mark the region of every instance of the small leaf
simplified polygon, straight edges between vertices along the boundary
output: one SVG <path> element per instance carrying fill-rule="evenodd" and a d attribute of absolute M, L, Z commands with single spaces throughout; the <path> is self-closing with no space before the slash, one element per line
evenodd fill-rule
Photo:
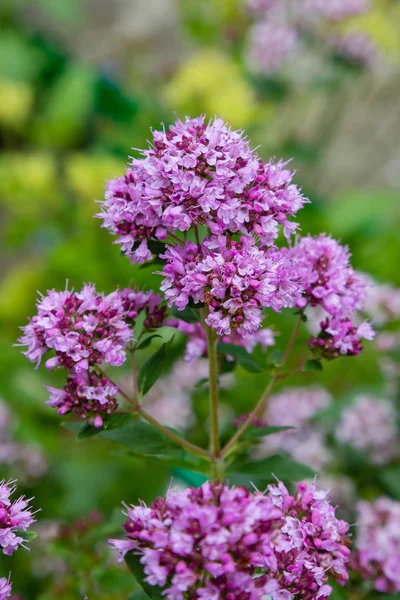
<path fill-rule="evenodd" d="M 145 593 L 143 589 L 139 589 L 141 590 L 137 590 L 130 595 L 128 599 L 129 600 L 151 600 L 150 596 L 149 596 Z"/>
<path fill-rule="evenodd" d="M 103 429 L 106 430 L 122 429 L 124 427 L 129 424 L 132 418 L 130 414 L 118 413 L 114 413 L 108 418 L 106 422 L 104 422 Z"/>
<path fill-rule="evenodd" d="M 161 595 L 161 589 L 156 586 L 151 586 L 146 582 L 144 580 L 145 575 L 143 566 L 140 562 L 140 556 L 135 555 L 131 552 L 128 552 L 125 556 L 125 561 L 129 569 L 135 577 L 138 583 L 141 587 L 144 593 L 148 595 L 151 599 L 156 600 L 160 600 L 165 597 Z"/>
<path fill-rule="evenodd" d="M 194 387 L 196 389 L 198 389 L 202 387 L 207 383 L 209 382 L 209 378 L 208 377 L 204 377 L 200 379 L 196 382 L 196 383 Z"/>
<path fill-rule="evenodd" d="M 268 363 L 269 363 L 275 366 L 280 366 L 282 363 L 283 357 L 283 353 L 279 350 L 274 350 L 273 352 L 268 355 Z"/>
<path fill-rule="evenodd" d="M 141 350 L 146 348 L 149 347 L 153 339 L 158 338 L 163 339 L 161 338 L 163 337 L 158 334 L 152 334 L 142 341 L 136 348 L 137 350 Z"/>
<path fill-rule="evenodd" d="M 98 435 L 102 429 L 101 428 L 97 428 L 93 426 L 88 423 L 84 423 L 81 427 L 77 434 L 77 439 L 78 441 L 94 436 Z"/>
<path fill-rule="evenodd" d="M 164 371 L 166 361 L 169 348 L 172 342 L 173 337 L 169 342 L 163 344 L 146 362 L 139 371 L 138 380 L 139 393 L 143 397 L 152 387 Z"/>
<path fill-rule="evenodd" d="M 186 322 L 193 324 L 201 321 L 200 317 L 199 308 L 197 307 L 191 307 L 187 306 L 184 310 L 179 310 L 174 306 L 171 310 L 172 314 L 177 318 Z"/>
<path fill-rule="evenodd" d="M 258 373 L 263 372 L 258 362 L 247 352 L 245 348 L 236 345 L 224 343 L 220 343 L 216 346 L 219 353 L 224 354 L 231 356 L 239 363 L 242 368 L 251 373 Z"/>
<path fill-rule="evenodd" d="M 323 371 L 323 367 L 321 361 L 314 359 L 310 359 L 308 360 L 307 360 L 303 368 L 303 372 L 308 372 L 319 371 L 319 372 Z"/>
<path fill-rule="evenodd" d="M 252 440 L 258 438 L 267 436 L 288 430 L 295 429 L 294 427 L 290 426 L 271 426 L 269 427 L 253 427 L 248 429 L 243 435 L 243 439 L 248 439 Z"/>
<path fill-rule="evenodd" d="M 15 532 L 17 536 L 22 538 L 25 541 L 31 541 L 37 538 L 38 534 L 36 532 L 32 531 L 19 531 L 19 530 Z"/>
<path fill-rule="evenodd" d="M 101 431 L 100 437 L 104 438 L 125 446 L 137 453 L 145 455 L 159 455 L 167 453 L 172 450 L 176 451 L 179 446 L 172 441 L 161 432 L 150 424 L 139 420 L 133 420 L 126 426 L 121 429 L 114 429 L 110 431 Z"/>

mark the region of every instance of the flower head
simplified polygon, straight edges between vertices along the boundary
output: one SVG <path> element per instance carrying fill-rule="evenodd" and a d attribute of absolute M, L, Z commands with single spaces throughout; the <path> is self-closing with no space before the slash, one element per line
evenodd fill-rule
<path fill-rule="evenodd" d="M 31 508 L 29 506 L 29 501 L 22 497 L 12 501 L 10 498 L 16 490 L 15 481 L 10 481 L 6 482 L 3 480 L 0 484 L 0 544 L 4 554 L 11 555 L 20 545 L 24 545 L 23 532 L 27 530 L 31 524 L 35 522 Z"/>
<path fill-rule="evenodd" d="M 361 353 L 363 349 L 361 339 L 371 340 L 375 337 L 375 333 L 370 324 L 365 322 L 358 326 L 353 323 L 349 318 L 329 318 L 320 324 L 321 330 L 317 337 L 311 337 L 308 343 L 310 349 L 317 358 L 323 358 L 330 360 L 337 358 L 342 355 L 355 356 Z"/>
<path fill-rule="evenodd" d="M 299 599 L 328 597 L 332 588 L 326 584 L 328 572 L 342 583 L 347 579 L 346 562 L 349 554 L 346 535 L 349 525 L 337 520 L 325 493 L 317 491 L 314 486 L 300 485 L 296 497 L 291 497 L 283 485 L 270 486 L 267 495 L 259 492 L 252 493 L 246 488 L 230 488 L 225 485 L 207 482 L 199 488 L 190 488 L 183 491 L 170 489 L 166 498 L 158 498 L 152 508 L 133 506 L 128 508 L 125 527 L 127 540 L 111 540 L 122 556 L 131 551 L 140 555 L 147 581 L 150 585 L 162 587 L 167 600 L 182 600 L 186 591 L 194 598 L 217 598 L 256 600 L 268 593 L 275 600 L 279 600 L 284 592 L 298 595 Z"/>
<path fill-rule="evenodd" d="M 361 575 L 365 579 L 373 581 L 375 589 L 382 593 L 394 594 L 400 591 L 400 503 L 385 497 L 380 497 L 373 503 L 362 501 L 357 504 L 357 535 L 355 545 L 355 551 L 353 556 L 352 565 Z"/>
<path fill-rule="evenodd" d="M 194 119 L 186 118 L 184 122 L 178 120 L 167 130 L 153 132 L 152 148 L 142 152 L 143 158 L 133 160 L 124 177 L 109 182 L 106 188 L 106 197 L 100 217 L 105 227 L 118 236 L 118 242 L 133 263 L 142 263 L 151 258 L 155 247 L 149 240 L 164 240 L 169 233 L 186 231 L 195 226 L 207 225 L 214 235 L 227 232 L 266 230 L 261 242 L 270 245 L 277 236 L 279 225 L 283 225 L 287 237 L 295 230 L 296 225 L 288 221 L 303 205 L 305 201 L 297 187 L 292 182 L 292 175 L 283 162 L 263 164 L 256 154 L 251 150 L 241 131 L 233 131 L 219 118 L 207 123 L 204 116 Z"/>
<path fill-rule="evenodd" d="M 292 251 L 292 258 L 301 278 L 305 293 L 297 305 L 302 308 L 308 304 L 313 307 L 320 306 L 329 314 L 335 316 L 347 316 L 361 307 L 366 295 L 366 289 L 365 278 L 356 272 L 351 266 L 348 248 L 340 245 L 337 241 L 327 235 L 323 234 L 316 237 L 308 236 L 300 239 L 298 243 Z"/>
<path fill-rule="evenodd" d="M 57 408 L 60 415 L 71 413 L 79 416 L 84 420 L 92 417 L 95 427 L 101 427 L 103 423 L 103 419 L 107 417 L 118 408 L 116 397 L 118 393 L 118 387 L 113 384 L 109 379 L 91 370 L 86 373 L 69 376 L 63 389 L 48 387 L 47 388 L 50 393 L 50 398 L 47 403 L 51 406 Z"/>
<path fill-rule="evenodd" d="M 133 331 L 124 319 L 123 306 L 118 292 L 107 295 L 97 293 L 93 285 L 85 285 L 80 292 L 69 291 L 57 292 L 53 290 L 41 298 L 37 305 L 38 314 L 23 328 L 23 336 L 18 341 L 29 348 L 23 353 L 33 362 L 40 363 L 42 357 L 49 351 L 55 351 L 55 356 L 47 360 L 46 366 L 49 370 L 60 366 L 72 370 L 77 374 L 88 371 L 89 366 L 105 363 L 118 367 L 126 360 L 125 347 L 133 336 Z"/>
<path fill-rule="evenodd" d="M 221 336 L 229 336 L 234 331 L 244 338 L 259 331 L 262 321 L 262 309 L 268 307 L 278 312 L 284 307 L 293 306 L 300 294 L 300 289 L 295 271 L 286 251 L 273 248 L 264 250 L 257 247 L 253 238 L 243 237 L 237 242 L 223 236 L 207 238 L 199 249 L 196 244 L 188 243 L 183 247 L 168 247 L 164 256 L 166 263 L 163 273 L 165 277 L 161 287 L 169 303 L 177 306 L 179 310 L 184 309 L 191 299 L 195 304 L 201 302 L 207 305 L 209 313 L 205 322 Z"/>
<path fill-rule="evenodd" d="M 364 13 L 369 9 L 370 1 L 368 0 L 329 0 L 329 3 L 325 0 L 303 0 L 303 10 L 311 15 L 315 18 L 315 16 L 320 17 L 328 21 L 342 21 L 352 16 Z"/>

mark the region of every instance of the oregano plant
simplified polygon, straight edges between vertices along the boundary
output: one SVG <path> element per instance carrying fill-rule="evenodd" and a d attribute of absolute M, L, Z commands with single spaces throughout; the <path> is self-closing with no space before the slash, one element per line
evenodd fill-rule
<path fill-rule="evenodd" d="M 196 475 L 190 488 L 170 487 L 165 498 L 158 498 L 152 506 L 127 506 L 124 538 L 110 541 L 136 577 L 137 587 L 132 599 L 194 600 L 315 599 L 329 597 L 333 586 L 347 584 L 350 539 L 348 523 L 337 518 L 327 493 L 318 488 L 313 469 L 277 453 L 260 459 L 255 452 L 260 440 L 290 430 L 287 422 L 271 424 L 265 421 L 266 407 L 276 384 L 299 372 L 322 371 L 324 362 L 361 354 L 363 341 L 375 337 L 371 325 L 360 317 L 367 290 L 367 278 L 351 267 L 349 250 L 327 234 L 300 237 L 297 214 L 308 201 L 293 180 L 293 174 L 285 161 L 263 161 L 252 148 L 242 131 L 234 131 L 218 117 L 209 121 L 203 116 L 176 121 L 170 128 L 152 132 L 152 141 L 140 157 L 132 159 L 123 176 L 107 183 L 99 217 L 120 246 L 123 260 L 150 267 L 162 280 L 159 293 L 133 286 L 104 295 L 89 283 L 80 290 L 49 291 L 38 300 L 37 313 L 24 328 L 20 340 L 27 358 L 37 366 L 44 360 L 47 369 L 65 371 L 65 384 L 61 389 L 49 387 L 49 402 L 81 439 L 97 435 L 128 448 L 134 456 L 162 460 L 168 466 Z M 185 363 L 175 363 L 174 411 L 185 411 L 179 403 L 181 387 L 208 387 L 208 446 L 201 446 L 169 425 L 167 415 L 148 410 L 147 401 L 170 365 L 176 337 L 186 336 Z M 268 384 L 249 413 L 238 417 L 229 439 L 220 439 L 221 392 L 226 374 L 239 364 L 251 377 L 268 376 Z M 308 359 L 292 370 L 289 359 L 299 332 L 309 318 L 318 324 L 308 343 Z M 293 330 L 286 340 L 281 335 L 278 345 L 267 320 L 271 312 L 293 312 Z M 115 376 L 116 369 L 130 361 L 131 378 Z M 205 371 L 197 369 L 198 359 L 208 360 Z M 246 478 L 262 488 L 240 485 Z"/>

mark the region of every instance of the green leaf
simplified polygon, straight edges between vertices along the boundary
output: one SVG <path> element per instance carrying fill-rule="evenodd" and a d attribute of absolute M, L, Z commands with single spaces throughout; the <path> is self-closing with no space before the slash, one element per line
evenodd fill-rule
<path fill-rule="evenodd" d="M 179 478 L 184 481 L 187 485 L 195 487 L 199 487 L 207 481 L 208 477 L 204 474 L 196 472 L 183 468 L 173 468 L 173 475 Z"/>
<path fill-rule="evenodd" d="M 158 455 L 167 453 L 172 450 L 175 450 L 180 447 L 172 441 L 161 432 L 150 424 L 139 420 L 133 420 L 126 426 L 121 429 L 116 429 L 109 431 L 101 431 L 99 435 L 103 438 L 125 446 L 137 453 L 145 455 Z"/>
<path fill-rule="evenodd" d="M 294 427 L 290 426 L 270 426 L 268 427 L 253 427 L 248 429 L 243 435 L 243 439 L 249 439 L 251 440 L 267 436 L 284 431 L 288 430 L 295 429 Z"/>
<path fill-rule="evenodd" d="M 161 338 L 163 337 L 158 334 L 152 334 L 142 341 L 136 348 L 137 350 L 141 350 L 146 348 L 149 347 L 153 339 L 158 338 L 163 339 Z"/>
<path fill-rule="evenodd" d="M 258 362 L 247 352 L 245 348 L 231 344 L 225 343 L 219 343 L 217 346 L 217 351 L 222 354 L 230 355 L 239 363 L 242 368 L 251 373 L 258 373 L 263 372 Z"/>
<path fill-rule="evenodd" d="M 323 371 L 323 367 L 321 361 L 314 359 L 310 359 L 308 360 L 307 360 L 303 368 L 303 372 L 308 372 L 319 371 L 319 372 Z"/>
<path fill-rule="evenodd" d="M 143 589 L 139 589 L 141 590 L 137 590 L 130 595 L 128 599 L 129 600 L 151 600 L 150 596 L 149 596 L 145 593 Z"/>
<path fill-rule="evenodd" d="M 268 355 L 268 363 L 272 364 L 274 366 L 280 366 L 282 363 L 283 357 L 283 353 L 279 350 L 274 350 L 273 352 Z"/>
<path fill-rule="evenodd" d="M 105 421 L 102 428 L 97 428 L 87 423 L 82 424 L 78 423 L 63 424 L 66 428 L 77 432 L 77 440 L 80 441 L 84 439 L 98 435 L 105 430 L 119 429 L 125 426 L 130 422 L 131 418 L 130 414 L 123 414 L 117 413 L 110 416 L 107 421 Z"/>
<path fill-rule="evenodd" d="M 236 473 L 240 475 L 244 475 L 251 480 L 260 479 L 265 482 L 274 480 L 274 476 L 281 480 L 298 481 L 305 479 L 314 477 L 315 471 L 307 466 L 281 455 L 275 455 L 259 461 L 251 461 L 241 458 L 234 461 L 230 466 L 228 472 Z"/>
<path fill-rule="evenodd" d="M 198 308 L 187 307 L 183 310 L 179 310 L 174 306 L 171 310 L 172 314 L 177 318 L 191 324 L 195 323 L 200 322 L 200 314 Z"/>
<path fill-rule="evenodd" d="M 165 368 L 165 365 L 168 354 L 168 350 L 172 342 L 173 337 L 169 342 L 163 344 L 146 362 L 139 371 L 138 378 L 138 382 L 139 392 L 142 397 L 148 392 L 162 374 Z"/>
<path fill-rule="evenodd" d="M 21 537 L 24 541 L 31 541 L 37 538 L 37 533 L 33 531 L 19 531 L 19 530 L 15 532 L 17 536 Z"/>
<path fill-rule="evenodd" d="M 164 598 L 161 594 L 161 589 L 156 586 L 151 586 L 146 582 L 144 580 L 145 574 L 143 568 L 143 566 L 140 562 L 140 556 L 134 555 L 131 551 L 125 555 L 125 561 L 129 569 L 133 574 L 135 576 L 136 580 L 141 587 L 144 593 L 148 595 L 151 599 L 156 600 L 160 600 Z M 146 595 L 141 597 L 146 598 Z M 140 596 L 139 595 L 138 600 L 139 600 Z"/>
<path fill-rule="evenodd" d="M 208 377 L 204 377 L 204 378 L 199 379 L 196 383 L 194 387 L 196 389 L 198 389 L 202 387 L 207 383 L 209 382 L 209 378 Z"/>

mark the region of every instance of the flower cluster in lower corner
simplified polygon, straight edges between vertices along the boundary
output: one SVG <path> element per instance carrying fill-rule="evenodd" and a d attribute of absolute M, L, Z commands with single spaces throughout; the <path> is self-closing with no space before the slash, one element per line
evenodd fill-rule
<path fill-rule="evenodd" d="M 216 600 L 220 598 L 248 600 L 256 600 L 266 593 L 274 600 L 295 597 L 306 599 L 328 597 L 332 590 L 328 582 L 328 574 L 342 584 L 348 579 L 347 564 L 349 552 L 348 524 L 337 519 L 326 493 L 320 491 L 313 485 L 300 484 L 292 497 L 282 483 L 269 486 L 266 493 L 256 492 L 252 493 L 246 488 L 207 483 L 198 488 L 189 488 L 183 491 L 171 488 L 165 498 L 158 498 L 150 509 L 143 505 L 127 507 L 126 539 L 110 541 L 123 557 L 131 552 L 140 556 L 147 584 L 163 588 L 166 600 L 181 600 L 187 592 L 192 599 Z"/>
<path fill-rule="evenodd" d="M 364 579 L 372 581 L 375 589 L 381 592 L 392 594 L 400 591 L 400 503 L 385 497 L 380 497 L 374 502 L 360 501 L 357 506 L 357 536 L 355 544 L 355 551 L 352 558 L 352 567 L 356 569 Z"/>
<path fill-rule="evenodd" d="M 4 482 L 3 480 L 0 484 L 0 544 L 4 554 L 11 555 L 20 546 L 24 545 L 23 531 L 25 532 L 35 520 L 28 500 L 23 497 L 11 501 L 11 497 L 16 490 L 15 481 Z"/>

